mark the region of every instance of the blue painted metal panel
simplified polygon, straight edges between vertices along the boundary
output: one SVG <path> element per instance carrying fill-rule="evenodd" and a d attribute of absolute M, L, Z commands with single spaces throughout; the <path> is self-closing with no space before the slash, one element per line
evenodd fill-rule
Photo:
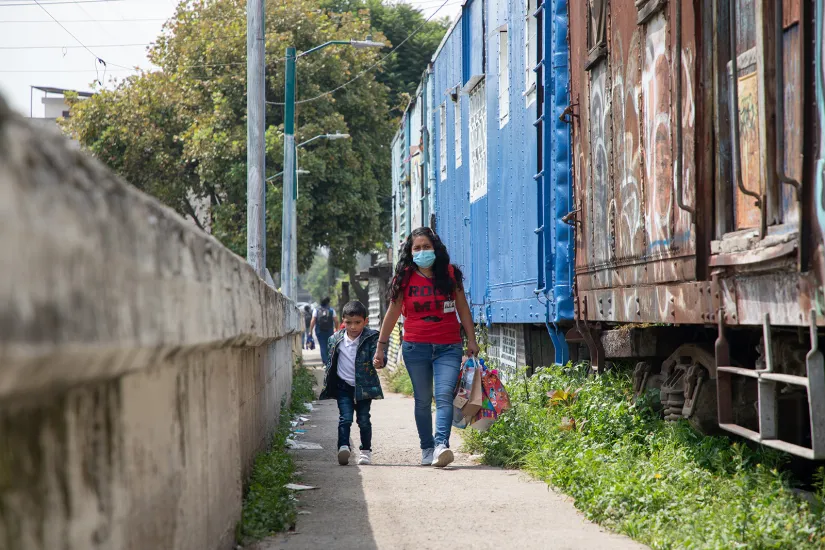
<path fill-rule="evenodd" d="M 438 54 L 433 61 L 432 83 L 433 89 L 433 100 L 430 107 L 432 115 L 428 117 L 432 124 L 430 131 L 434 146 L 433 162 L 435 173 L 435 198 L 436 230 L 448 249 L 452 261 L 463 270 L 469 292 L 472 277 L 470 261 L 469 198 L 469 176 L 467 128 L 467 98 L 457 95 L 457 104 L 453 102 L 451 92 L 455 93 L 463 84 L 462 65 L 462 35 L 463 25 L 456 25 L 445 38 Z M 462 165 L 456 168 L 455 139 L 455 110 L 456 104 L 461 114 L 462 138 L 460 142 L 462 147 Z M 442 140 L 446 140 L 446 178 L 441 180 L 441 170 Z M 440 110 L 443 104 L 446 111 L 446 135 L 441 135 L 440 120 Z"/>
<path fill-rule="evenodd" d="M 509 75 L 508 84 L 509 115 L 506 124 L 501 128 L 499 107 L 500 81 L 500 32 L 488 33 L 488 74 L 487 83 L 488 105 L 488 189 L 489 259 L 488 301 L 489 320 L 494 323 L 544 323 L 545 312 L 534 292 L 538 267 L 534 233 L 537 210 L 534 175 L 537 158 L 537 137 L 533 124 L 536 106 L 534 101 L 528 105 L 522 93 L 526 91 L 525 72 L 525 7 L 523 3 L 494 0 L 489 4 L 488 28 L 502 30 L 506 27 Z"/>
<path fill-rule="evenodd" d="M 525 4 L 503 0 L 470 0 L 462 9 L 461 21 L 454 25 L 433 59 L 431 79 L 432 93 L 426 118 L 433 145 L 432 170 L 435 181 L 434 203 L 437 230 L 451 252 L 452 260 L 464 269 L 469 297 L 476 323 L 544 323 L 557 348 L 557 361 L 566 361 L 566 344 L 557 323 L 572 320 L 573 228 L 560 221 L 572 208 L 572 190 L 569 127 L 558 119 L 569 103 L 569 78 L 567 40 L 567 0 L 547 0 L 536 13 L 540 31 L 535 60 L 525 60 Z M 455 104 L 450 92 L 462 87 L 472 76 L 486 75 L 487 194 L 470 203 L 470 121 L 469 96 L 458 94 L 457 106 L 461 116 L 461 166 L 455 166 Z M 509 72 L 509 118 L 506 124 L 499 125 L 499 31 L 507 25 Z M 537 69 L 541 81 L 535 102 L 525 103 L 525 63 L 544 60 Z M 443 141 L 446 148 L 446 178 L 442 180 L 440 167 Z M 446 107 L 446 135 L 442 135 L 440 108 Z"/>
<path fill-rule="evenodd" d="M 552 70 L 546 71 L 544 101 L 548 119 L 545 125 L 544 151 L 545 165 L 551 169 L 551 173 L 545 175 L 545 192 L 550 191 L 550 218 L 553 222 L 549 249 L 545 254 L 552 259 L 552 273 L 545 276 L 552 282 L 548 320 L 554 322 L 574 319 L 572 287 L 574 263 L 574 234 L 571 226 L 562 221 L 563 217 L 573 210 L 572 183 L 572 163 L 569 125 L 562 120 L 562 114 L 570 103 L 570 84 L 567 34 L 568 24 L 567 0 L 545 0 L 550 3 L 543 9 L 545 26 L 544 41 L 545 62 L 549 62 Z"/>

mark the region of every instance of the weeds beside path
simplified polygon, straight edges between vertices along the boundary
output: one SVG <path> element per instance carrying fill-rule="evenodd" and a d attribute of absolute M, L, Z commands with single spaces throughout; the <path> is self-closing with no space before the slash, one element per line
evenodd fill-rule
<path fill-rule="evenodd" d="M 393 371 L 385 370 L 385 375 L 387 386 L 390 391 L 408 396 L 413 396 L 413 389 L 411 380 L 407 371 L 403 363 L 399 363 Z"/>
<path fill-rule="evenodd" d="M 296 502 L 286 484 L 294 481 L 295 466 L 293 458 L 287 451 L 286 442 L 291 430 L 291 419 L 297 414 L 304 412 L 304 404 L 315 399 L 314 391 L 315 377 L 299 360 L 293 372 L 293 383 L 289 407 L 283 406 L 279 418 L 279 425 L 266 450 L 257 455 L 249 481 L 249 486 L 244 498 L 241 521 L 238 527 L 237 539 L 241 544 L 263 538 L 277 532 L 285 531 L 296 523 Z"/>
<path fill-rule="evenodd" d="M 588 377 L 584 368 L 558 366 L 540 370 L 533 376 L 510 386 L 513 407 L 485 434 L 466 429 L 465 442 L 469 450 L 483 454 L 486 463 L 524 469 L 574 498 L 576 505 L 590 519 L 656 548 L 825 548 L 825 493 L 821 490 L 809 502 L 794 493 L 790 476 L 782 471 L 783 454 L 766 449 L 754 450 L 723 437 L 702 437 L 685 422 L 665 423 L 654 410 L 654 396 L 648 395 L 636 402 L 632 397 L 630 375 L 615 371 L 599 377 Z"/>

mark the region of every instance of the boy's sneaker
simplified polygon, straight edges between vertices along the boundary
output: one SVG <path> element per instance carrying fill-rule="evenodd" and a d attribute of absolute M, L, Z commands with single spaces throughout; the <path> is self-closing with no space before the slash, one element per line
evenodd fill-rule
<path fill-rule="evenodd" d="M 360 450 L 360 456 L 358 460 L 358 465 L 371 465 L 371 458 L 372 454 L 370 450 Z"/>
<path fill-rule="evenodd" d="M 430 448 L 426 449 L 422 449 L 422 453 L 421 466 L 431 466 L 433 463 L 434 448 Z"/>
<path fill-rule="evenodd" d="M 346 446 L 341 446 L 338 451 L 338 463 L 343 466 L 348 465 L 351 453 L 350 447 Z"/>
<path fill-rule="evenodd" d="M 432 465 L 438 467 L 444 467 L 448 465 L 454 461 L 454 455 L 452 451 L 444 445 L 442 444 L 436 447 L 434 453 L 434 457 Z"/>

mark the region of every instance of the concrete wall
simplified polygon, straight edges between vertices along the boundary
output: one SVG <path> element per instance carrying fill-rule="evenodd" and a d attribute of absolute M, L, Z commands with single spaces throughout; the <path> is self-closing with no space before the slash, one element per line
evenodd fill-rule
<path fill-rule="evenodd" d="M 264 445 L 291 385 L 293 359 L 300 349 L 298 312 L 291 303 L 260 280 L 243 260 L 151 198 L 128 186 L 95 160 L 74 149 L 56 132 L 30 127 L 0 100 L 0 549 L 231 549 L 240 512 L 243 482 L 256 451 Z"/>

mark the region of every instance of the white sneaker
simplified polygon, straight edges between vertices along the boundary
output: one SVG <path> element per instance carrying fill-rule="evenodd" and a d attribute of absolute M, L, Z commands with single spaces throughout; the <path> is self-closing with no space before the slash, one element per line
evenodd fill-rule
<path fill-rule="evenodd" d="M 421 466 L 431 466 L 433 462 L 433 458 L 434 448 L 429 448 L 427 449 L 422 449 L 422 453 Z"/>
<path fill-rule="evenodd" d="M 371 465 L 371 460 L 372 452 L 369 450 L 360 450 L 360 456 L 358 460 L 358 465 Z"/>
<path fill-rule="evenodd" d="M 350 447 L 346 446 L 341 446 L 338 451 L 338 463 L 343 466 L 348 465 L 351 453 Z"/>
<path fill-rule="evenodd" d="M 452 451 L 443 444 L 437 446 L 434 452 L 432 465 L 438 467 L 444 467 L 448 465 L 454 461 L 454 455 Z"/>

